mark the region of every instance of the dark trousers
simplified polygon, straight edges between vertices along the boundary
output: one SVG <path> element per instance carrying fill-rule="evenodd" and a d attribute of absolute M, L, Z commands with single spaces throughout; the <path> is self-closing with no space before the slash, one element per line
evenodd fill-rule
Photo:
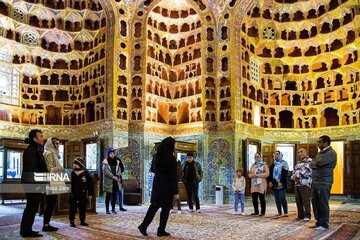
<path fill-rule="evenodd" d="M 27 200 L 25 209 L 24 210 L 20 227 L 20 234 L 28 233 L 32 231 L 32 225 L 33 225 L 36 213 L 38 211 L 40 200 L 43 195 L 40 193 L 26 193 L 26 200 Z"/>
<path fill-rule="evenodd" d="M 159 208 L 161 208 L 162 209 L 160 213 L 160 221 L 158 229 L 158 233 L 166 232 L 165 231 L 166 225 L 168 220 L 171 206 L 162 206 L 154 204 L 151 204 L 149 207 L 144 219 L 140 226 L 144 228 L 145 230 L 149 226 L 153 219 L 155 215 Z"/>
<path fill-rule="evenodd" d="M 282 214 L 282 209 L 283 207 L 284 214 L 288 214 L 288 206 L 286 198 L 286 188 L 284 187 L 280 189 L 273 189 L 274 197 L 275 195 L 275 200 L 277 208 L 279 214 Z"/>
<path fill-rule="evenodd" d="M 189 182 L 185 184 L 185 186 L 187 194 L 187 198 L 188 204 L 190 209 L 193 209 L 193 199 L 194 201 L 196 206 L 196 210 L 200 209 L 200 206 L 198 194 L 198 184 L 197 184 L 194 182 Z"/>
<path fill-rule="evenodd" d="M 58 195 L 46 195 L 45 198 L 45 208 L 44 215 L 43 224 L 49 224 L 50 220 L 54 210 L 56 204 L 57 198 Z"/>
<path fill-rule="evenodd" d="M 317 220 L 316 224 L 317 226 L 321 226 L 327 228 L 329 228 L 329 213 L 330 211 L 329 206 L 329 202 L 331 186 L 327 185 L 313 184 L 312 189 L 312 202 L 315 219 Z"/>
<path fill-rule="evenodd" d="M 260 193 L 256 192 L 253 192 L 252 195 L 252 200 L 255 214 L 259 214 L 258 197 L 260 200 L 261 210 L 261 214 L 265 214 L 266 210 L 265 194 Z"/>
<path fill-rule="evenodd" d="M 72 222 L 74 221 L 77 210 L 78 208 L 79 210 L 79 214 L 80 220 L 81 222 L 85 221 L 86 215 L 87 202 L 87 198 L 86 197 L 82 197 L 78 199 L 74 197 L 70 196 L 69 200 L 70 206 L 69 216 L 69 220 Z"/>
<path fill-rule="evenodd" d="M 310 205 L 311 193 L 311 188 L 307 186 L 295 186 L 295 198 L 297 207 L 298 217 L 299 219 L 308 218 L 310 219 L 311 217 L 310 209 L 311 209 Z"/>
<path fill-rule="evenodd" d="M 106 192 L 106 200 L 105 198 L 106 211 L 109 211 L 109 204 L 111 198 L 111 203 L 112 211 L 115 211 L 115 207 L 117 199 L 119 189 L 118 188 L 116 184 L 113 184 L 112 193 L 110 193 Z"/>

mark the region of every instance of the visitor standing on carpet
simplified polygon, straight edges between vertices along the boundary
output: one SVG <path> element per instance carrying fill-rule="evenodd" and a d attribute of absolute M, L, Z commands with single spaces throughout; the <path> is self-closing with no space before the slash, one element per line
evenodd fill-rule
<path fill-rule="evenodd" d="M 312 203 L 315 219 L 317 220 L 315 226 L 310 227 L 317 230 L 324 231 L 328 230 L 329 226 L 329 218 L 330 210 L 329 205 L 330 193 L 332 185 L 334 180 L 334 176 L 333 171 L 336 165 L 337 161 L 337 155 L 330 145 L 331 144 L 331 140 L 329 136 L 323 135 L 325 136 L 321 136 L 317 142 L 318 147 L 321 151 L 314 157 L 313 161 L 311 161 L 310 166 L 312 169 Z"/>
<path fill-rule="evenodd" d="M 258 152 L 254 154 L 255 162 L 251 167 L 249 173 L 249 177 L 251 180 L 251 188 L 252 200 L 254 209 L 254 213 L 250 215 L 255 215 L 264 216 L 266 212 L 266 203 L 265 198 L 267 187 L 267 178 L 269 175 L 269 169 L 266 163 L 264 161 L 263 163 L 262 154 Z M 258 199 L 260 199 L 261 211 L 259 215 L 259 212 Z"/>
<path fill-rule="evenodd" d="M 280 151 L 276 151 L 273 156 L 274 156 L 274 161 L 272 165 L 271 163 L 270 170 L 269 181 L 269 185 L 272 189 L 275 198 L 275 202 L 277 207 L 278 212 L 277 216 L 282 216 L 282 209 L 284 214 L 283 216 L 288 217 L 288 204 L 286 199 L 287 181 L 287 177 L 289 168 L 287 162 L 283 159 L 283 155 Z"/>
<path fill-rule="evenodd" d="M 86 214 L 87 204 L 88 198 L 92 198 L 94 191 L 92 178 L 86 169 L 86 161 L 84 157 L 76 157 L 73 162 L 73 170 L 71 173 L 71 192 L 69 200 L 70 207 L 69 216 L 70 223 L 70 227 L 76 227 L 74 220 L 75 220 L 75 215 L 78 208 L 79 210 L 80 225 L 85 226 L 89 225 L 85 222 L 86 218 Z"/>
<path fill-rule="evenodd" d="M 157 236 L 168 236 L 171 234 L 165 231 L 165 230 L 169 215 L 173 200 L 174 197 L 179 199 L 178 192 L 178 184 L 176 175 L 177 167 L 176 159 L 174 155 L 175 145 L 175 139 L 171 137 L 167 137 L 161 142 L 153 159 L 151 166 L 151 170 L 155 175 L 153 180 L 153 184 L 150 205 L 143 221 L 138 227 L 141 233 L 145 236 L 147 236 L 147 229 L 154 217 L 159 208 L 162 208 L 160 215 L 160 221 L 159 226 L 157 230 Z"/>
<path fill-rule="evenodd" d="M 35 184 L 34 172 L 41 173 L 48 172 L 45 160 L 43 155 L 43 151 L 44 139 L 42 131 L 34 129 L 29 132 L 28 136 L 25 140 L 25 144 L 29 144 L 23 154 L 23 168 L 21 176 L 21 182 L 25 184 Z M 42 193 L 32 192 L 25 192 L 26 196 L 26 206 L 24 210 L 20 227 L 20 235 L 25 238 L 26 237 L 42 237 L 42 235 L 37 232 L 32 230 L 32 225 L 33 225 L 36 213 L 38 210 L 41 197 L 43 196 Z"/>
<path fill-rule="evenodd" d="M 112 214 L 117 214 L 115 207 L 118 194 L 119 196 L 119 206 L 121 211 L 126 211 L 122 206 L 122 195 L 123 197 L 121 186 L 121 174 L 124 170 L 124 167 L 120 160 L 115 156 L 115 152 L 113 148 L 107 148 L 107 158 L 103 162 L 103 190 L 106 194 L 105 203 L 106 209 L 106 213 L 109 214 L 114 213 Z M 111 213 L 109 210 L 109 205 L 111 199 L 111 205 L 112 209 Z M 121 190 L 121 194 L 119 193 Z"/>
<path fill-rule="evenodd" d="M 243 176 L 243 169 L 241 168 L 236 170 L 236 174 L 233 181 L 232 188 L 233 186 L 234 196 L 234 209 L 233 214 L 238 214 L 238 206 L 240 200 L 241 210 L 240 214 L 243 215 L 244 215 L 245 202 L 245 195 L 246 181 L 244 177 Z"/>
<path fill-rule="evenodd" d="M 59 228 L 54 227 L 49 224 L 55 207 L 58 196 L 58 194 L 66 192 L 59 190 L 61 189 L 65 189 L 65 181 L 50 181 L 50 187 L 58 190 L 51 191 L 47 191 L 45 198 L 45 207 L 42 231 L 57 231 Z M 44 156 L 46 163 L 48 171 L 52 173 L 62 173 L 64 169 L 59 161 L 61 157 L 59 151 L 60 140 L 55 137 L 51 137 L 47 139 L 44 147 L 45 149 Z"/>
<path fill-rule="evenodd" d="M 119 162 L 116 163 L 118 164 L 120 168 L 119 179 L 119 188 L 118 195 L 119 211 L 127 211 L 123 206 L 123 194 L 124 196 L 123 190 L 124 192 L 122 181 L 123 180 L 122 175 L 124 171 L 124 166 L 120 158 L 118 158 L 115 154 L 115 150 L 112 148 L 108 148 L 108 162 L 112 162 L 114 158 L 115 159 Z M 111 166 L 112 170 L 114 169 L 113 165 Z"/>
<path fill-rule="evenodd" d="M 311 209 L 310 204 L 311 196 L 312 170 L 310 167 L 311 158 L 308 157 L 306 148 L 299 148 L 298 151 L 299 160 L 295 166 L 294 171 L 291 178 L 295 183 L 295 197 L 297 208 L 297 212 L 298 214 L 297 219 L 306 221 L 306 222 L 310 221 L 311 217 Z"/>
<path fill-rule="evenodd" d="M 199 189 L 199 184 L 202 180 L 203 175 L 202 170 L 200 163 L 194 160 L 195 155 L 193 154 L 195 153 L 189 152 L 191 153 L 187 153 L 187 161 L 184 163 L 182 175 L 182 180 L 185 186 L 187 194 L 187 199 L 190 211 L 193 212 L 193 200 L 194 200 L 196 208 L 196 212 L 200 214 L 200 205 L 198 193 Z"/>
<path fill-rule="evenodd" d="M 182 169 L 182 165 L 180 160 L 177 160 L 177 182 L 180 182 L 181 180 Z M 180 198 L 174 198 L 173 204 L 172 207 L 173 210 L 175 203 L 177 207 L 177 214 L 181 214 L 182 213 L 181 210 L 181 203 Z"/>

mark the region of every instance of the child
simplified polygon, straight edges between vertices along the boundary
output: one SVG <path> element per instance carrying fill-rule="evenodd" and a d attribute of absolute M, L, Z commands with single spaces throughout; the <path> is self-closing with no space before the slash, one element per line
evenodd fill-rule
<path fill-rule="evenodd" d="M 241 215 L 244 215 L 245 195 L 246 180 L 245 179 L 242 175 L 243 169 L 237 169 L 236 171 L 236 175 L 233 181 L 233 185 L 232 185 L 234 192 L 234 196 L 235 200 L 234 203 L 234 210 L 232 214 L 237 214 L 238 212 L 238 204 L 240 199 L 241 209 Z"/>
<path fill-rule="evenodd" d="M 79 209 L 80 221 L 80 225 L 85 226 L 89 225 L 85 222 L 87 205 L 87 200 L 88 196 L 91 199 L 93 195 L 93 188 L 92 179 L 86 168 L 85 158 L 81 157 L 77 157 L 73 162 L 73 170 L 71 174 L 71 192 L 69 200 L 70 206 L 69 218 L 70 222 L 70 227 L 77 227 L 74 223 L 75 215 L 78 207 Z"/>

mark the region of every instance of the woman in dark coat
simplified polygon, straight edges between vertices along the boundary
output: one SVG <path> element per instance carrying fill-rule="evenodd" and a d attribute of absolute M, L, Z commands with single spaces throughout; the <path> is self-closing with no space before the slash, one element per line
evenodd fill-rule
<path fill-rule="evenodd" d="M 163 140 L 159 146 L 153 160 L 151 171 L 155 174 L 153 184 L 151 199 L 151 204 L 142 223 L 140 224 L 138 228 L 143 235 L 147 236 L 146 230 L 152 221 L 158 209 L 161 208 L 160 219 L 160 223 L 157 232 L 157 236 L 168 236 L 171 234 L 165 231 L 166 226 L 174 196 L 178 199 L 177 172 L 177 164 L 176 159 L 174 155 L 175 145 L 175 138 L 169 137 Z"/>

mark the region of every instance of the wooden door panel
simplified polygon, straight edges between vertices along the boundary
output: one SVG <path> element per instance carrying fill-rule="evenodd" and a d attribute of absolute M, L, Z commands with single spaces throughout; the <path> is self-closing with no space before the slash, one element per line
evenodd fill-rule
<path fill-rule="evenodd" d="M 71 142 L 67 142 L 66 144 L 66 148 L 67 150 L 65 155 L 66 155 L 65 163 L 64 167 L 67 168 L 72 168 L 72 164 L 74 159 L 77 157 L 79 157 L 84 156 L 83 145 L 84 144 L 80 141 L 73 141 Z"/>

